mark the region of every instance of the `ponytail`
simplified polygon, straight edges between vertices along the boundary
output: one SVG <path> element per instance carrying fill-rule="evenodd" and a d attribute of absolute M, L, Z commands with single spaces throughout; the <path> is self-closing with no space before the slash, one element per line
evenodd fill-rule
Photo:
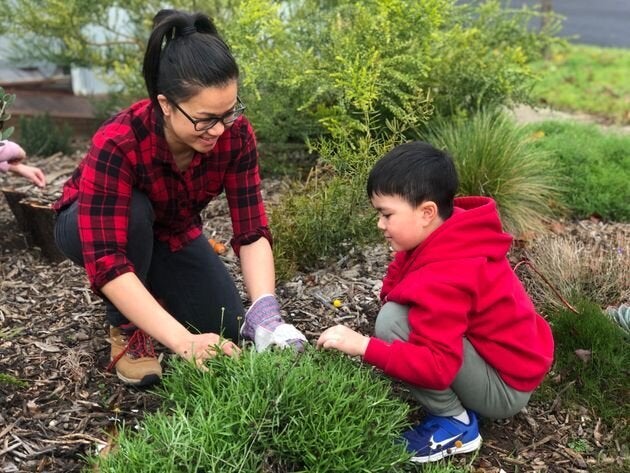
<path fill-rule="evenodd" d="M 165 9 L 158 12 L 153 19 L 153 29 L 148 41 L 143 64 L 143 73 L 148 94 L 153 103 L 157 106 L 157 95 L 162 94 L 174 101 L 184 101 L 197 93 L 203 88 L 226 85 L 231 81 L 238 79 L 239 71 L 236 62 L 227 45 L 219 35 L 214 23 L 207 15 L 200 13 L 191 14 L 177 10 Z"/>

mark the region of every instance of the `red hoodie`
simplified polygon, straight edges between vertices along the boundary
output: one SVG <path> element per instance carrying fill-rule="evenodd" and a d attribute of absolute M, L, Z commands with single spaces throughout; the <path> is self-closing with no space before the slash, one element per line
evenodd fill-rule
<path fill-rule="evenodd" d="M 409 307 L 410 341 L 395 341 L 390 344 L 372 336 L 364 356 L 365 361 L 381 369 L 389 376 L 423 388 L 441 390 L 448 388 L 454 380 L 463 360 L 463 337 L 467 338 L 482 358 L 497 371 L 501 378 L 512 388 L 525 392 L 532 391 L 540 384 L 552 363 L 554 346 L 551 330 L 546 321 L 538 314 L 506 257 L 513 238 L 503 231 L 494 200 L 484 197 L 463 197 L 455 199 L 455 213 L 414 250 L 398 252 L 389 267 L 383 282 L 381 297 L 383 302 L 392 301 Z"/>

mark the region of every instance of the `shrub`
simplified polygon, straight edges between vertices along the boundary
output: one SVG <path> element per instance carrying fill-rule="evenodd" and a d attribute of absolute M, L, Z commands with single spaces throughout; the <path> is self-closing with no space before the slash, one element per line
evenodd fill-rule
<path fill-rule="evenodd" d="M 562 199 L 576 218 L 587 218 L 593 215 L 599 216 L 607 220 L 630 221 L 630 187 L 628 179 L 630 172 L 630 136 L 613 133 L 605 133 L 595 125 L 583 124 L 567 121 L 548 121 L 530 125 L 527 129 L 538 137 L 534 142 L 535 149 L 549 153 L 559 171 L 567 178 L 567 186 Z"/>
<path fill-rule="evenodd" d="M 545 231 L 544 220 L 560 210 L 559 200 L 561 179 L 549 159 L 549 154 L 532 146 L 531 138 L 524 128 L 517 125 L 502 112 L 483 111 L 467 119 L 451 120 L 441 119 L 432 124 L 424 136 L 426 140 L 436 146 L 446 150 L 453 156 L 460 179 L 459 195 L 481 195 L 495 198 L 506 231 L 518 236 L 526 232 L 541 232 Z"/>
<path fill-rule="evenodd" d="M 371 129 L 367 117 L 362 138 L 357 133 L 341 138 L 323 138 L 312 145 L 319 157 L 319 162 L 305 183 L 296 182 L 283 197 L 278 206 L 272 208 L 270 213 L 271 227 L 275 238 L 274 255 L 279 278 L 288 278 L 296 269 L 312 269 L 342 254 L 346 254 L 349 246 L 374 241 L 379 238 L 375 220 L 375 214 L 370 205 L 365 188 L 368 174 L 374 163 L 394 146 L 403 140 L 401 124 L 391 123 L 389 128 L 380 134 Z"/>
<path fill-rule="evenodd" d="M 620 232 L 614 247 L 588 246 L 570 236 L 548 236 L 535 240 L 527 251 L 527 256 L 537 270 L 550 281 L 561 296 L 574 303 L 581 299 L 587 299 L 603 308 L 630 301 L 630 255 L 626 238 Z M 529 274 L 525 279 L 526 286 L 536 305 L 544 310 L 564 309 L 563 303 L 550 287 L 538 276 L 523 269 L 524 274 Z"/>
<path fill-rule="evenodd" d="M 548 22 L 549 27 L 539 35 L 527 27 L 537 14 L 530 9 L 517 10 L 507 9 L 501 0 L 463 4 L 454 0 L 373 0 L 362 2 L 347 0 L 330 1 L 302 0 L 279 2 L 272 0 L 224 1 L 201 0 L 194 3 L 175 0 L 172 7 L 205 11 L 215 18 L 218 28 L 230 45 L 243 72 L 241 93 L 248 106 L 248 113 L 262 141 L 297 140 L 322 133 L 327 122 L 342 122 L 351 127 L 356 118 L 356 102 L 372 95 L 382 126 L 389 119 L 406 115 L 422 116 L 428 94 L 443 115 L 476 109 L 483 104 L 502 104 L 526 100 L 531 76 L 529 64 L 540 57 L 557 25 L 557 21 Z M 16 40 L 14 46 L 18 56 L 44 60 L 62 65 L 76 64 L 102 69 L 126 102 L 146 94 L 140 75 L 142 55 L 153 14 L 157 11 L 159 2 L 128 2 L 121 9 L 111 2 L 24 0 L 17 2 L 0 0 L 4 14 L 0 19 L 0 28 Z M 360 93 L 353 97 L 347 90 Z"/>
<path fill-rule="evenodd" d="M 46 114 L 29 117 L 22 116 L 19 121 L 20 131 L 20 138 L 22 146 L 29 155 L 45 156 L 49 156 L 58 152 L 66 154 L 71 151 L 70 140 L 72 131 L 66 123 L 61 128 L 55 124 L 49 114 Z"/>
<path fill-rule="evenodd" d="M 403 445 L 395 442 L 406 423 L 408 405 L 394 398 L 388 382 L 341 354 L 308 349 L 305 353 L 298 355 L 289 350 L 274 351 L 258 354 L 251 350 L 245 350 L 238 359 L 220 355 L 206 363 L 207 373 L 180 359 L 173 361 L 160 391 L 165 403 L 160 412 L 147 416 L 137 432 L 130 428 L 122 429 L 114 453 L 107 457 L 91 459 L 101 472 L 219 471 L 224 472 L 299 471 L 320 472 L 401 471 L 409 457 Z"/>

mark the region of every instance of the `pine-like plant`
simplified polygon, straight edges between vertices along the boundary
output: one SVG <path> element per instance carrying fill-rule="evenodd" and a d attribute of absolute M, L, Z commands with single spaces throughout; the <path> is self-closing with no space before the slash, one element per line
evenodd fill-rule
<path fill-rule="evenodd" d="M 259 354 L 247 348 L 237 359 L 221 355 L 208 361 L 204 371 L 180 359 L 174 359 L 160 389 L 165 403 L 160 411 L 146 417 L 137 430 L 130 427 L 121 430 L 113 453 L 106 457 L 92 459 L 101 473 L 202 472 L 244 473 L 304 471 L 322 473 L 353 472 L 402 472 L 409 457 L 403 444 L 397 441 L 401 431 L 407 425 L 408 405 L 393 395 L 388 380 L 343 355 L 310 348 L 300 355 L 288 350 L 272 351 Z"/>

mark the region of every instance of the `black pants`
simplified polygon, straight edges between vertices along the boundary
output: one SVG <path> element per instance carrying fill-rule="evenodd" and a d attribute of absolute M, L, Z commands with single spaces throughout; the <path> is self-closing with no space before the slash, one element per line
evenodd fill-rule
<path fill-rule="evenodd" d="M 166 308 L 175 318 L 194 332 L 209 332 L 218 333 L 237 342 L 239 334 L 239 323 L 243 318 L 244 310 L 240 295 L 226 267 L 212 249 L 206 238 L 202 235 L 179 251 L 171 252 L 166 244 L 155 239 L 153 232 L 154 211 L 147 195 L 135 190 L 132 197 L 128 234 L 127 256 L 135 268 L 135 273 L 156 298 L 165 304 Z M 78 203 L 76 202 L 58 215 L 55 227 L 55 241 L 60 250 L 74 263 L 83 266 L 82 248 L 78 228 Z M 129 322 L 110 301 L 103 297 L 109 322 L 113 327 Z"/>

